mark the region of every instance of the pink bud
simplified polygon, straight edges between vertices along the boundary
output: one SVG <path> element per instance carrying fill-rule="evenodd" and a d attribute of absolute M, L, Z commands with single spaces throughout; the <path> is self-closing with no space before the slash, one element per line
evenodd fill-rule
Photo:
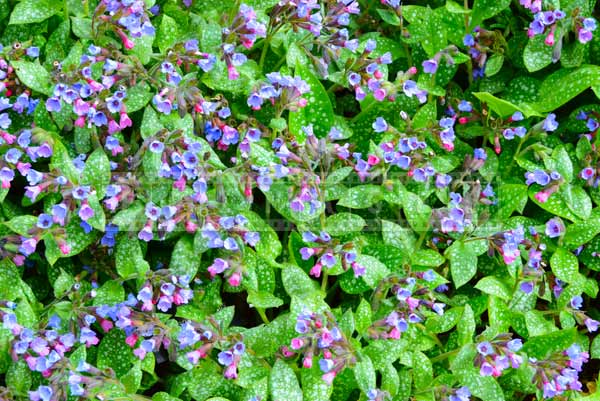
<path fill-rule="evenodd" d="M 408 73 L 412 75 L 416 74 L 418 71 L 416 67 L 414 66 L 409 68 Z"/>
<path fill-rule="evenodd" d="M 553 46 L 555 42 L 554 33 L 552 30 L 547 36 L 545 39 L 545 44 L 549 46 Z"/>
<path fill-rule="evenodd" d="M 234 272 L 229 278 L 228 281 L 231 286 L 236 287 L 240 285 L 241 280 L 241 276 L 238 272 Z"/>
<path fill-rule="evenodd" d="M 376 70 L 373 75 L 376 79 L 381 79 L 383 76 L 382 72 L 380 70 Z"/>
<path fill-rule="evenodd" d="M 541 191 L 535 194 L 536 201 L 537 200 L 541 203 L 545 203 L 548 199 L 550 195 L 548 192 L 544 191 Z"/>
<path fill-rule="evenodd" d="M 80 128 L 83 128 L 85 125 L 85 116 L 81 115 L 83 116 L 79 116 L 74 123 L 74 125 Z"/>
<path fill-rule="evenodd" d="M 334 379 L 335 379 L 336 373 L 334 370 L 323 375 L 322 378 L 328 385 L 331 385 Z"/>
<path fill-rule="evenodd" d="M 459 124 L 463 125 L 467 123 L 468 123 L 469 119 L 466 117 L 460 117 L 458 120 Z"/>
<path fill-rule="evenodd" d="M 133 347 L 136 345 L 138 338 L 137 334 L 134 333 L 132 334 L 126 338 L 125 342 L 131 347 Z"/>
<path fill-rule="evenodd" d="M 303 359 L 303 367 L 309 369 L 312 367 L 313 359 L 312 361 L 312 356 L 308 356 Z"/>
<path fill-rule="evenodd" d="M 59 246 L 60 249 L 63 254 L 66 255 L 70 253 L 71 249 L 69 245 L 65 242 L 62 242 Z"/>
<path fill-rule="evenodd" d="M 185 226 L 185 230 L 189 233 L 195 233 L 197 229 L 197 224 L 191 221 L 186 221 Z"/>

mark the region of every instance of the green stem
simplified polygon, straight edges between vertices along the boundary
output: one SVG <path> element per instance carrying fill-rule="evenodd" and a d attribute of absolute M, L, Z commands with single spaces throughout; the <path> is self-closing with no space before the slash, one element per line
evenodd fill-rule
<path fill-rule="evenodd" d="M 445 359 L 458 353 L 460 349 L 454 349 L 456 350 L 449 351 L 436 356 L 430 359 L 432 363 L 438 362 Z"/>
<path fill-rule="evenodd" d="M 322 280 L 321 287 L 322 292 L 326 294 L 327 292 L 328 277 L 328 273 L 326 270 L 324 273 L 323 271 L 323 276 Z"/>
<path fill-rule="evenodd" d="M 263 46 L 259 62 L 259 68 L 262 73 L 263 69 L 264 63 L 268 50 L 272 37 L 272 33 L 269 33 L 265 39 L 264 43 L 263 41 Z"/>
<path fill-rule="evenodd" d="M 267 316 L 266 317 L 265 309 L 263 308 L 256 308 L 264 324 L 269 324 L 270 322 Z"/>
<path fill-rule="evenodd" d="M 69 19 L 69 15 L 68 2 L 67 0 L 63 0 L 63 7 L 64 17 L 67 22 Z"/>

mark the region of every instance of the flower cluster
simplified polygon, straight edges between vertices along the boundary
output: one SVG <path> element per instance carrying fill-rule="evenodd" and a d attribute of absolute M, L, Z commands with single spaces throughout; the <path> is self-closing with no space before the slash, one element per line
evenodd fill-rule
<path fill-rule="evenodd" d="M 523 357 L 517 353 L 522 347 L 522 341 L 519 339 L 511 339 L 511 335 L 502 334 L 498 336 L 492 341 L 484 341 L 477 344 L 477 356 L 475 360 L 475 365 L 479 367 L 481 376 L 490 376 L 499 377 L 505 369 L 511 368 L 516 369 L 523 363 Z"/>
<path fill-rule="evenodd" d="M 537 360 L 530 357 L 529 364 L 533 366 L 535 370 L 534 381 L 538 388 L 543 391 L 544 398 L 550 398 L 561 395 L 566 391 L 570 390 L 581 391 L 582 385 L 577 374 L 581 372 L 583 363 L 587 362 L 589 357 L 588 353 L 582 350 L 578 344 L 574 344 L 563 352 L 557 352 L 542 360 Z"/>
<path fill-rule="evenodd" d="M 308 100 L 303 96 L 310 91 L 310 87 L 305 81 L 298 77 L 292 77 L 276 72 L 267 74 L 268 83 L 263 83 L 258 89 L 252 92 L 248 98 L 247 103 L 253 110 L 259 110 L 265 101 L 269 101 L 272 105 L 277 107 L 280 113 L 284 110 L 296 111 L 306 106 Z"/>
<path fill-rule="evenodd" d="M 153 311 L 155 304 L 157 309 L 163 312 L 167 312 L 173 305 L 180 305 L 187 304 L 193 296 L 193 291 L 189 288 L 190 280 L 189 276 L 182 276 L 170 275 L 170 277 L 164 277 L 169 275 L 169 271 L 157 271 L 152 274 L 152 278 L 143 285 L 136 297 L 142 304 L 140 309 L 143 311 Z"/>
<path fill-rule="evenodd" d="M 365 267 L 361 265 L 356 261 L 357 255 L 352 243 L 341 243 L 337 240 L 332 239 L 328 232 L 322 231 L 318 236 L 308 230 L 302 234 L 303 240 L 308 243 L 313 243 L 314 245 L 310 247 L 304 247 L 299 250 L 303 260 L 307 260 L 313 257 L 317 257 L 317 261 L 310 271 L 310 275 L 319 278 L 323 268 L 331 269 L 341 261 L 341 265 L 344 271 L 348 270 L 351 267 L 356 278 L 365 274 Z"/>
<path fill-rule="evenodd" d="M 386 317 L 375 322 L 368 330 L 370 338 L 399 339 L 403 333 L 409 330 L 410 325 L 415 325 L 425 321 L 431 315 L 443 316 L 445 304 L 436 301 L 433 291 L 426 284 L 436 280 L 436 276 L 432 269 L 427 271 L 416 273 L 414 277 L 400 278 L 393 277 L 387 281 L 391 286 L 391 292 L 394 296 L 395 307 Z M 422 280 L 422 282 L 417 281 L 417 279 Z"/>
<path fill-rule="evenodd" d="M 139 38 L 143 36 L 154 36 L 155 30 L 148 16 L 148 12 L 144 0 L 102 0 L 95 11 L 99 21 L 112 27 L 123 43 L 123 46 L 127 49 L 132 49 L 135 45 L 131 38 Z"/>
<path fill-rule="evenodd" d="M 302 363 L 304 368 L 311 368 L 313 364 L 313 359 L 322 356 L 318 363 L 320 368 L 323 373 L 322 378 L 325 382 L 331 385 L 335 377 L 345 368 L 356 363 L 356 359 L 353 353 L 351 346 L 343 334 L 334 322 L 334 317 L 329 314 L 324 316 L 310 311 L 306 311 L 299 314 L 296 321 L 295 329 L 299 336 L 292 339 L 290 346 L 291 350 L 286 347 L 283 348 L 284 355 L 289 357 L 297 353 L 304 355 Z"/>

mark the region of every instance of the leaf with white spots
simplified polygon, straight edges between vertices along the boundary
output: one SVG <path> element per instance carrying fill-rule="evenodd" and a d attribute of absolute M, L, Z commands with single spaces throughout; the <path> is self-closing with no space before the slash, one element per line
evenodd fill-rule
<path fill-rule="evenodd" d="M 494 276 L 488 276 L 481 279 L 475 286 L 475 288 L 486 294 L 493 295 L 504 300 L 509 301 L 512 297 L 512 292 L 507 284 L 498 278 Z"/>
<path fill-rule="evenodd" d="M 294 371 L 283 361 L 283 360 L 278 359 L 271 370 L 269 382 L 270 392 L 272 401 L 303 401 L 303 394 Z"/>
<path fill-rule="evenodd" d="M 172 18 L 166 14 L 162 14 L 162 19 L 157 35 L 156 39 L 156 43 L 162 53 L 166 53 L 166 51 L 176 43 L 179 37 L 179 31 L 177 22 Z"/>
<path fill-rule="evenodd" d="M 144 260 L 141 247 L 138 238 L 131 238 L 126 234 L 120 234 L 116 240 L 116 250 L 115 254 L 116 266 L 117 271 L 122 278 L 130 278 L 136 274 L 142 277 L 149 268 L 149 264 Z"/>
<path fill-rule="evenodd" d="M 471 27 L 478 25 L 484 20 L 492 17 L 498 14 L 505 9 L 510 5 L 510 0 L 475 0 L 472 11 L 471 20 Z"/>
<path fill-rule="evenodd" d="M 307 105 L 296 112 L 290 112 L 289 117 L 289 131 L 300 138 L 306 137 L 301 128 L 312 124 L 314 133 L 319 138 L 325 137 L 329 132 L 334 123 L 333 107 L 330 99 L 325 89 L 317 77 L 304 65 L 298 64 L 296 68 L 296 74 L 310 85 L 310 91 L 303 96 L 307 99 Z"/>
<path fill-rule="evenodd" d="M 353 369 L 355 378 L 359 388 L 365 393 L 372 389 L 376 388 L 376 374 L 375 369 L 373 363 L 367 355 L 363 354 L 360 357 L 360 361 L 356 363 Z"/>
<path fill-rule="evenodd" d="M 558 248 L 554 253 L 550 259 L 550 264 L 553 272 L 559 280 L 569 283 L 574 283 L 579 281 L 581 277 L 579 273 L 577 257 L 563 248 Z"/>
<path fill-rule="evenodd" d="M 456 241 L 445 251 L 445 255 L 450 261 L 450 268 L 453 282 L 457 288 L 465 284 L 473 278 L 477 270 L 477 255 L 471 248 L 469 243 L 465 243 L 461 241 Z"/>
<path fill-rule="evenodd" d="M 81 222 L 79 218 L 72 218 L 66 226 L 66 238 L 62 238 L 66 241 L 68 253 L 65 254 L 61 251 L 57 243 L 57 238 L 50 233 L 46 233 L 43 238 L 46 246 L 45 256 L 49 263 L 53 264 L 60 258 L 70 257 L 78 254 L 87 248 L 91 243 L 95 241 L 97 237 L 96 232 L 86 233 L 80 225 Z"/>
<path fill-rule="evenodd" d="M 10 230 L 22 236 L 29 237 L 29 230 L 35 227 L 38 220 L 38 218 L 34 216 L 26 215 L 19 215 L 4 223 Z"/>
<path fill-rule="evenodd" d="M 97 148 L 87 159 L 82 175 L 82 179 L 81 181 L 82 185 L 91 185 L 96 191 L 98 199 L 103 198 L 107 186 L 110 182 L 111 175 L 110 162 L 102 148 Z"/>
<path fill-rule="evenodd" d="M 131 368 L 135 358 L 131 347 L 125 342 L 126 337 L 124 332 L 119 329 L 113 329 L 104 335 L 98 347 L 98 351 L 96 364 L 99 369 L 111 368 L 118 377 L 125 375 Z"/>
<path fill-rule="evenodd" d="M 130 87 L 127 91 L 127 95 L 124 102 L 126 106 L 127 113 L 132 113 L 140 110 L 148 104 L 153 95 L 149 86 L 145 82 L 141 82 L 134 86 Z"/>
<path fill-rule="evenodd" d="M 531 38 L 530 38 L 524 50 L 523 55 L 524 64 L 529 72 L 534 72 L 542 69 L 552 63 L 552 59 L 553 47 L 545 44 L 545 35 L 537 35 Z"/>
<path fill-rule="evenodd" d="M 195 253 L 194 248 L 193 237 L 189 235 L 183 234 L 177 242 L 173 250 L 169 267 L 174 275 L 186 275 L 190 278 L 193 278 L 196 274 L 200 265 L 201 255 Z"/>
<path fill-rule="evenodd" d="M 35 23 L 43 21 L 49 18 L 60 11 L 61 3 L 55 0 L 24 0 L 17 3 L 12 11 L 9 23 L 10 25 Z"/>
<path fill-rule="evenodd" d="M 376 287 L 382 279 L 386 278 L 390 273 L 389 269 L 380 261 L 376 258 L 372 256 L 366 255 L 359 255 L 356 259 L 356 263 L 357 263 L 365 268 L 365 273 L 362 278 L 366 284 L 372 288 Z"/>
<path fill-rule="evenodd" d="M 341 197 L 337 204 L 346 207 L 354 209 L 362 209 L 367 208 L 380 201 L 383 196 L 381 186 L 370 184 L 365 184 L 349 188 L 347 192 Z"/>
<path fill-rule="evenodd" d="M 561 69 L 547 77 L 543 82 L 539 90 L 539 101 L 533 106 L 538 110 L 542 112 L 549 112 L 555 110 L 575 97 L 588 88 L 600 85 L 600 66 L 594 65 L 585 65 L 575 69 Z M 537 37 L 543 36 L 539 34 Z"/>
<path fill-rule="evenodd" d="M 354 234 L 361 231 L 366 224 L 365 220 L 361 217 L 355 214 L 341 212 L 328 217 L 325 224 L 325 229 L 331 236 L 341 236 L 350 234 Z"/>
<path fill-rule="evenodd" d="M 51 78 L 49 72 L 41 65 L 37 62 L 32 62 L 20 60 L 11 61 L 11 63 L 20 81 L 26 86 L 35 91 L 42 93 L 49 96 L 52 92 Z"/>
<path fill-rule="evenodd" d="M 576 223 L 567 226 L 563 241 L 565 245 L 572 249 L 576 248 L 592 240 L 597 235 L 600 233 L 600 209 L 595 208 L 592 213 L 589 219 Z"/>
<path fill-rule="evenodd" d="M 313 364 L 312 369 L 301 369 L 301 381 L 304 398 L 311 401 L 329 401 L 333 391 L 334 387 L 326 383 L 321 377 L 323 373 L 320 370 L 317 364 Z"/>
<path fill-rule="evenodd" d="M 159 131 L 164 128 L 163 124 L 161 122 L 158 117 L 157 113 L 155 112 L 153 107 L 146 107 L 144 111 L 142 122 L 140 129 L 141 136 L 145 139 L 156 134 Z"/>
<path fill-rule="evenodd" d="M 12 393 L 17 394 L 25 395 L 31 387 L 33 382 L 31 372 L 27 364 L 24 360 L 20 360 L 12 363 L 5 376 L 6 386 L 10 389 Z"/>
<path fill-rule="evenodd" d="M 571 329 L 555 331 L 541 336 L 532 336 L 524 344 L 522 351 L 530 357 L 541 359 L 546 357 L 553 352 L 563 351 L 576 342 L 577 336 L 577 331 L 575 327 Z"/>
<path fill-rule="evenodd" d="M 297 296 L 301 297 L 314 292 L 318 291 L 316 284 L 300 267 L 292 264 L 284 264 L 282 270 L 282 279 L 283 285 L 287 293 L 291 296 Z"/>

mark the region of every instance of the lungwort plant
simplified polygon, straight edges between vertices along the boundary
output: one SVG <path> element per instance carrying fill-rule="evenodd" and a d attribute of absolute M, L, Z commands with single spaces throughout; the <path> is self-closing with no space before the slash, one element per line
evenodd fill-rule
<path fill-rule="evenodd" d="M 600 4 L 595 0 L 429 0 L 423 1 L 373 0 L 0 0 L 0 401 L 132 400 L 141 401 L 468 401 L 596 400 L 600 353 L 598 285 L 600 266 Z"/>

